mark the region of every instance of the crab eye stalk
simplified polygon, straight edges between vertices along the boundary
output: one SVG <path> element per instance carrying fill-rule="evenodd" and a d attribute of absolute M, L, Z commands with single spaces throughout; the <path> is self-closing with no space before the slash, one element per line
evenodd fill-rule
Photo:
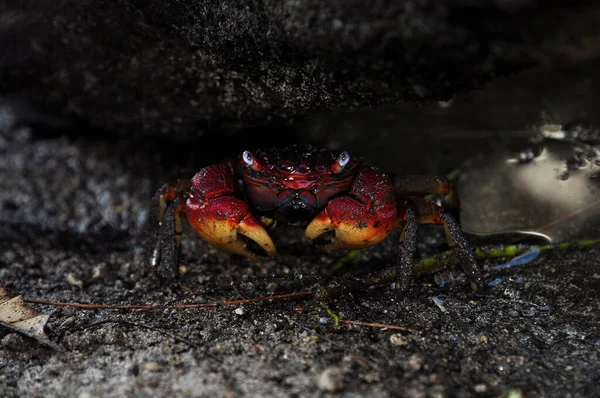
<path fill-rule="evenodd" d="M 243 152 L 242 157 L 243 162 L 254 170 L 256 171 L 260 171 L 261 167 L 254 156 L 250 151 L 247 150 Z"/>
<path fill-rule="evenodd" d="M 242 157 L 242 158 L 247 165 L 252 166 L 252 165 L 254 162 L 254 156 L 247 150 L 243 152 Z"/>
<path fill-rule="evenodd" d="M 332 167 L 332 171 L 335 173 L 339 173 L 343 171 L 344 167 L 350 162 L 350 155 L 347 151 L 343 151 L 345 152 L 340 153 Z"/>

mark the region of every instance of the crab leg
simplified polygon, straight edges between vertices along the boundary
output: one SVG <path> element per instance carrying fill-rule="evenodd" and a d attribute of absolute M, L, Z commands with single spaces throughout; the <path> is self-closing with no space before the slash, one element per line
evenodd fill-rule
<path fill-rule="evenodd" d="M 159 226 L 153 231 L 151 244 L 153 247 L 152 255 L 150 259 L 150 266 L 154 269 L 158 268 L 160 263 L 162 273 L 174 278 L 178 274 L 179 260 L 179 256 L 181 241 L 182 230 L 179 212 L 179 197 L 190 185 L 190 179 L 180 179 L 168 184 L 163 185 L 156 193 L 153 198 L 153 202 L 155 207 L 151 213 L 152 220 L 149 224 Z"/>
<path fill-rule="evenodd" d="M 400 246 L 398 251 L 396 280 L 394 287 L 402 291 L 407 291 L 413 279 L 413 265 L 416 249 L 418 226 L 419 222 L 416 211 L 415 206 L 411 204 L 407 204 L 405 207 L 405 212 L 402 219 L 401 219 L 405 224 L 400 236 Z"/>
<path fill-rule="evenodd" d="M 444 209 L 433 202 L 422 198 L 412 198 L 409 203 L 399 203 L 399 207 L 404 207 L 404 212 L 399 219 L 397 227 L 404 227 L 399 254 L 397 280 L 397 287 L 403 290 L 407 290 L 412 278 L 412 267 L 416 242 L 416 233 L 418 225 L 427 223 L 440 224 L 444 226 L 448 243 L 451 247 L 455 247 L 461 260 L 464 272 L 470 281 L 473 291 L 481 290 L 484 286 L 483 277 L 475 259 L 474 254 L 460 229 L 458 222 L 448 213 Z"/>

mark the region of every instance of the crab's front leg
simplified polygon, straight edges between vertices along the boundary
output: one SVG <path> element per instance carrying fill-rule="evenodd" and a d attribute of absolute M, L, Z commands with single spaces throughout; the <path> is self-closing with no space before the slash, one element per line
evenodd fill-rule
<path fill-rule="evenodd" d="M 365 167 L 357 175 L 349 192 L 345 195 L 337 197 L 329 201 L 327 205 L 311 222 L 306 228 L 305 235 L 310 242 L 323 244 L 326 249 L 335 250 L 355 249 L 368 247 L 379 243 L 393 231 L 398 217 L 395 195 L 395 188 L 389 177 L 375 168 Z"/>
<path fill-rule="evenodd" d="M 181 230 L 180 213 L 185 216 L 191 228 L 205 241 L 223 250 L 255 259 L 266 256 L 273 256 L 276 251 L 271 238 L 258 220 L 251 214 L 249 205 L 235 195 L 235 178 L 232 164 L 222 163 L 204 168 L 190 179 L 185 179 L 163 186 L 154 198 L 159 226 L 159 231 L 156 237 L 156 243 L 151 260 L 151 267 L 157 268 L 160 262 L 163 273 L 167 273 L 172 277 L 177 276 L 179 250 L 181 239 Z"/>
<path fill-rule="evenodd" d="M 233 167 L 229 162 L 205 167 L 192 178 L 190 191 L 185 195 L 179 209 L 186 217 L 192 229 L 205 241 L 225 251 L 255 259 L 275 255 L 276 249 L 270 237 L 260 222 L 251 214 L 249 205 L 235 195 L 235 177 Z"/>

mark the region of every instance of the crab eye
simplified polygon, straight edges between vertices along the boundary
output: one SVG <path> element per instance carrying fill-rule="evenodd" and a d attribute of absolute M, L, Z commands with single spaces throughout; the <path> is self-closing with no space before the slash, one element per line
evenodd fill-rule
<path fill-rule="evenodd" d="M 336 173 L 340 173 L 344 168 L 350 161 L 350 155 L 347 151 L 343 151 L 337 158 L 336 161 L 333 166 L 333 172 Z"/>
<path fill-rule="evenodd" d="M 339 156 L 338 155 L 337 162 L 341 168 L 345 167 L 348 164 L 350 160 L 350 156 L 348 152 L 347 151 L 343 151 Z"/>
<path fill-rule="evenodd" d="M 252 166 L 254 162 L 254 157 L 251 152 L 247 151 L 243 151 L 242 158 L 247 165 Z"/>
<path fill-rule="evenodd" d="M 256 158 L 251 152 L 247 150 L 243 152 L 241 157 L 244 163 L 248 166 L 253 170 L 257 172 L 261 170 L 263 166 L 259 159 Z"/>

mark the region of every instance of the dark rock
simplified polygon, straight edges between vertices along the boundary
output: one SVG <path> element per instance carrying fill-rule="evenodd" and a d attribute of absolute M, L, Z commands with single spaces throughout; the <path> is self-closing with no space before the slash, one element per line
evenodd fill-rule
<path fill-rule="evenodd" d="M 12 101 L 17 100 L 54 115 L 68 117 L 122 136 L 167 135 L 181 137 L 194 137 L 297 118 L 319 109 L 342 109 L 410 101 L 445 100 L 460 92 L 476 88 L 495 76 L 510 73 L 541 62 L 571 61 L 597 53 L 585 40 L 598 34 L 599 6 L 592 2 L 569 2 L 507 1 L 482 2 L 459 0 L 440 2 L 415 0 L 371 2 L 337 0 L 221 2 L 181 0 L 176 2 L 142 1 L 100 2 L 90 0 L 50 2 L 28 0 L 3 2 L 0 6 L 0 46 L 3 50 L 0 59 L 0 93 Z"/>

